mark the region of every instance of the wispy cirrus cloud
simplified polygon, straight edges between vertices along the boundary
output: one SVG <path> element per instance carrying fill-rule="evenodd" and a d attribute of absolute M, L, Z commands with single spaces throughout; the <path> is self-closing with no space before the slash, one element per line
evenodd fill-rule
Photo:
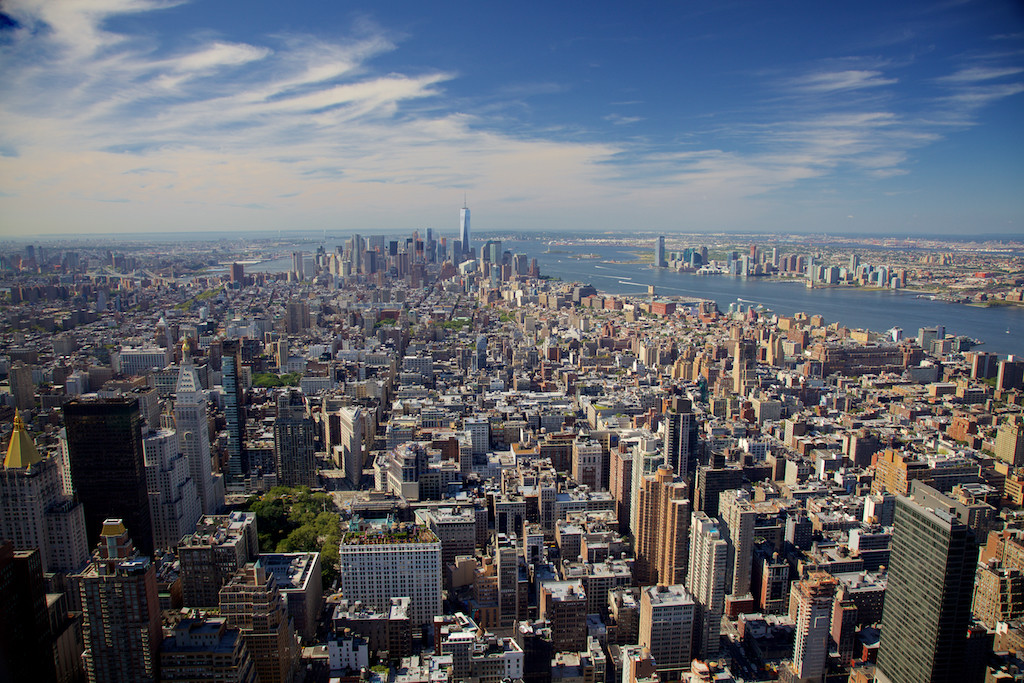
<path fill-rule="evenodd" d="M 845 69 L 844 70 L 816 72 L 792 80 L 791 84 L 795 89 L 807 92 L 821 93 L 856 90 L 898 84 L 898 79 L 890 77 L 886 78 L 880 70 Z"/>
<path fill-rule="evenodd" d="M 936 121 L 955 126 L 973 126 L 979 109 L 996 102 L 1024 92 L 1024 67 L 1020 63 L 1021 53 L 999 53 L 976 57 L 969 63 L 948 74 L 936 78 L 935 83 L 945 91 L 936 100 Z"/>
<path fill-rule="evenodd" d="M 636 116 L 627 116 L 615 113 L 613 113 L 603 117 L 603 119 L 615 125 L 627 125 L 640 122 L 644 120 L 644 117 Z"/>
<path fill-rule="evenodd" d="M 938 78 L 938 82 L 955 84 L 984 82 L 1024 73 L 1024 67 L 1012 66 L 987 67 L 981 66 L 975 66 L 961 69 L 953 73 Z"/>
<path fill-rule="evenodd" d="M 410 206 L 438 204 L 438 196 L 458 188 L 491 187 L 495 193 L 513 190 L 536 200 L 558 184 L 563 195 L 584 198 L 602 173 L 593 162 L 615 151 L 611 146 L 508 137 L 475 127 L 475 117 L 430 106 L 420 113 L 415 104 L 437 101 L 454 74 L 428 70 L 419 74 L 375 72 L 371 60 L 397 47 L 383 31 L 330 43 L 305 36 L 270 37 L 253 44 L 215 40 L 173 50 L 105 30 L 106 19 L 126 13 L 160 10 L 170 4 L 132 0 L 103 0 L 86 10 L 43 1 L 20 0 L 8 9 L 22 26 L 0 57 L 18 76 L 0 87 L 0 140 L 12 153 L 0 162 L 0 172 L 22 202 L 21 217 L 57 204 L 80 207 L 91 202 L 133 204 L 159 223 L 161 207 L 170 207 L 176 216 L 189 215 L 188 207 L 209 207 L 209 215 L 231 224 L 232 208 L 265 206 L 264 197 L 275 197 L 281 212 L 325 213 L 341 204 L 385 205 L 394 201 L 398 186 Z M 13 210 L 5 229 L 16 229 Z M 79 212 L 78 220 L 88 220 L 89 212 Z"/>
<path fill-rule="evenodd" d="M 166 45 L 142 34 L 116 33 L 108 20 L 127 14 L 157 12 L 179 3 L 154 0 L 10 0 L 4 7 L 18 22 L 0 48 L 6 79 L 0 79 L 0 183 L 5 197 L 3 231 L 179 227 L 278 227 L 284 225 L 413 225 L 447 217 L 453 194 L 490 199 L 492 209 L 530 226 L 561 211 L 582 221 L 635 221 L 637 205 L 670 217 L 705 205 L 708 220 L 742 215 L 753 202 L 808 181 L 844 176 L 869 179 L 899 176 L 912 168 L 914 150 L 938 141 L 954 127 L 972 125 L 981 106 L 1022 92 L 1014 79 L 1022 70 L 993 60 L 965 65 L 932 83 L 940 93 L 909 108 L 893 91 L 907 77 L 879 60 L 824 61 L 779 75 L 748 105 L 759 114 L 742 121 L 725 117 L 720 130 L 692 128 L 670 144 L 646 136 L 648 109 L 606 115 L 600 135 L 575 134 L 569 142 L 549 128 L 531 127 L 499 108 L 509 101 L 525 107 L 529 98 L 569 96 L 569 87 L 547 81 L 495 86 L 492 95 L 452 100 L 447 89 L 460 74 L 427 66 L 393 71 L 377 68 L 380 58 L 402 49 L 400 41 L 379 28 L 364 29 L 356 37 L 250 36 L 245 42 L 199 32 Z M 640 106 L 641 99 L 611 103 Z"/>

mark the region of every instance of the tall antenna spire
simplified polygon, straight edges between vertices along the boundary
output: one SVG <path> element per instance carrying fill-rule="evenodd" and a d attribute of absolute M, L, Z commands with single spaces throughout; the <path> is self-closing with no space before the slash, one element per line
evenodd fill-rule
<path fill-rule="evenodd" d="M 467 203 L 466 197 L 466 193 L 464 193 L 464 204 L 463 208 L 468 208 Z"/>

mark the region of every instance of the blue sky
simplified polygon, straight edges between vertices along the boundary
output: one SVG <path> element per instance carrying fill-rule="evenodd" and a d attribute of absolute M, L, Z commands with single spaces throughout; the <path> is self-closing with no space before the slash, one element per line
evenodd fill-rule
<path fill-rule="evenodd" d="M 187 230 L 362 230 L 428 227 L 454 231 L 465 192 L 478 230 L 713 231 L 1024 234 L 1024 5 L 1014 0 L 914 2 L 605 2 L 577 3 L 333 2 L 121 0 L 0 0 L 0 223 L 0 235 Z"/>

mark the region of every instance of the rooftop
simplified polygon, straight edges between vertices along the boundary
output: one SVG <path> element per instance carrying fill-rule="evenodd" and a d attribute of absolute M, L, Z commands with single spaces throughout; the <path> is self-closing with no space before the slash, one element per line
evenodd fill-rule
<path fill-rule="evenodd" d="M 429 528 L 406 523 L 380 526 L 361 531 L 351 531 L 344 534 L 341 541 L 341 546 L 370 545 L 403 544 L 437 543 L 439 539 Z"/>
<path fill-rule="evenodd" d="M 296 553 L 271 553 L 261 554 L 259 560 L 262 566 L 273 575 L 280 590 L 300 590 L 305 588 L 311 576 L 312 570 L 318 563 L 319 553 L 313 552 L 300 552 Z"/>
<path fill-rule="evenodd" d="M 648 596 L 652 606 L 672 606 L 693 605 L 694 601 L 692 597 L 683 585 L 659 585 L 657 586 L 649 586 L 644 588 L 644 593 Z"/>

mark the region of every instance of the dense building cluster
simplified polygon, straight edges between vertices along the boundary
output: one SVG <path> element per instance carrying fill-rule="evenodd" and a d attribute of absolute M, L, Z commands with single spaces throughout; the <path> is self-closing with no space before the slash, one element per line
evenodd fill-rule
<path fill-rule="evenodd" d="M 937 325 L 899 339 L 805 315 L 784 316 L 754 308 L 721 312 L 711 301 L 674 297 L 609 295 L 588 284 L 541 277 L 536 264 L 493 239 L 472 243 L 468 208 L 462 208 L 458 238 L 354 236 L 335 251 L 294 252 L 288 272 L 250 274 L 236 262 L 221 275 L 84 248 L 3 256 L 3 371 L 8 379 L 0 403 L 6 449 L 0 477 L 0 681 L 372 681 L 382 683 L 668 681 L 1020 681 L 1024 653 L 1024 360 L 975 351 Z M 707 253 L 667 251 L 661 242 L 655 264 L 703 268 Z M 852 264 L 850 274 L 890 287 L 903 275 Z M 751 274 L 779 259 L 752 252 L 728 263 Z M 20 267 L 29 261 L 49 264 L 52 274 Z M 829 282 L 834 265 L 814 275 Z"/>

